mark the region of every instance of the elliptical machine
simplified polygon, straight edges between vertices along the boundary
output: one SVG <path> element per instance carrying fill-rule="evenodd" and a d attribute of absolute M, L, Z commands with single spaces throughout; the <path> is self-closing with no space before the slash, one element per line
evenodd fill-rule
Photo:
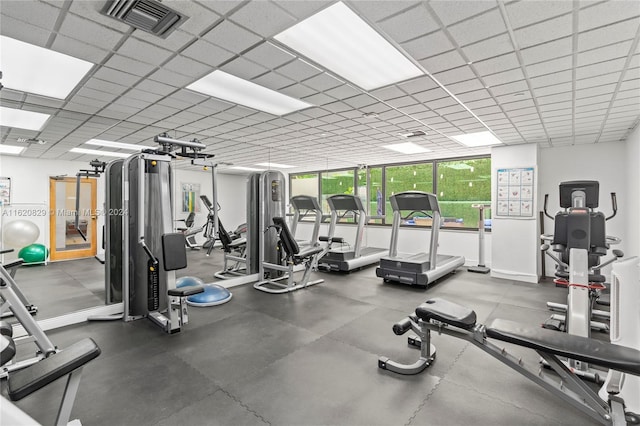
<path fill-rule="evenodd" d="M 545 195 L 544 213 L 554 221 L 554 235 L 541 235 L 542 239 L 549 242 L 542 245 L 541 250 L 556 262 L 555 285 L 568 287 L 567 305 L 551 304 L 550 309 L 565 309 L 566 316 L 553 315 L 545 322 L 544 327 L 564 331 L 577 336 L 590 337 L 591 328 L 595 327 L 608 332 L 608 325 L 592 322 L 593 306 L 600 292 L 606 288 L 604 284 L 606 279 L 601 273 L 602 268 L 622 257 L 623 253 L 619 250 L 613 250 L 614 258 L 601 262 L 602 257 L 607 254 L 611 244 L 616 244 L 620 242 L 619 238 L 605 235 L 605 222 L 615 216 L 617 211 L 616 193 L 611 193 L 613 214 L 606 218 L 602 212 L 595 211 L 599 203 L 599 183 L 595 181 L 570 181 L 559 183 L 560 198 L 560 206 L 565 209 L 557 213 L 554 218 L 547 213 L 548 195 Z M 601 381 L 597 373 L 589 371 L 588 365 L 579 361 L 569 360 L 569 366 L 576 370 L 576 374 L 598 383 Z M 548 252 L 552 245 L 556 255 Z"/>

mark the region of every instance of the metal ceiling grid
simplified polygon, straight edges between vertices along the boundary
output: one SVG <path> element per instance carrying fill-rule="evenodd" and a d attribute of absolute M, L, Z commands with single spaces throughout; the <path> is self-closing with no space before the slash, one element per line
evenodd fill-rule
<path fill-rule="evenodd" d="M 14 145 L 23 134 L 47 140 L 48 145 L 30 146 L 23 155 L 28 157 L 89 160 L 89 156 L 67 152 L 92 137 L 144 144 L 155 134 L 166 130 L 176 137 L 200 138 L 220 160 L 246 166 L 262 161 L 267 152 L 297 167 L 291 171 L 317 169 L 319 163 L 364 164 L 408 160 L 407 156 L 382 149 L 381 145 L 405 141 L 398 134 L 420 128 L 428 134 L 417 142 L 433 152 L 411 156 L 410 160 L 488 153 L 488 148 L 466 148 L 448 138 L 458 133 L 490 129 L 506 144 L 538 143 L 544 146 L 619 141 L 640 119 L 640 5 L 633 1 L 545 1 L 545 7 L 528 0 L 508 2 L 487 1 L 350 1 L 346 3 L 425 72 L 423 76 L 368 92 L 277 43 L 272 36 L 335 2 L 331 1 L 229 1 L 171 2 L 189 18 L 166 39 L 160 39 L 100 14 L 104 2 L 4 1 L 0 10 L 0 34 L 90 61 L 96 65 L 66 100 L 57 100 L 4 88 L 0 94 L 0 105 L 54 115 L 40 133 L 2 127 L 1 142 Z M 186 86 L 217 68 L 311 103 L 316 106 L 281 118 L 185 90 Z M 377 117 L 364 117 L 363 113 L 376 113 Z"/>

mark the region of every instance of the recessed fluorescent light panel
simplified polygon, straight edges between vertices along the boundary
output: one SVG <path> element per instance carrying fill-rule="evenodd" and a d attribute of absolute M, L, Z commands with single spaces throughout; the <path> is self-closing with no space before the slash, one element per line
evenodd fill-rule
<path fill-rule="evenodd" d="M 492 133 L 488 131 L 473 133 L 452 136 L 452 138 L 464 145 L 470 147 L 476 147 L 493 145 L 502 144 L 502 142 L 495 137 Z"/>
<path fill-rule="evenodd" d="M 127 143 L 107 141 L 103 140 L 96 139 L 92 139 L 84 143 L 88 145 L 102 146 L 112 148 L 124 149 L 136 151 L 140 151 L 144 149 L 150 149 L 150 147 L 142 145 L 131 144 Z"/>
<path fill-rule="evenodd" d="M 73 148 L 68 151 L 70 152 L 82 154 L 87 154 L 101 156 L 111 157 L 126 158 L 132 154 L 125 153 L 121 153 L 109 151 L 98 150 L 79 148 Z"/>
<path fill-rule="evenodd" d="M 267 163 L 256 163 L 257 166 L 260 166 L 270 168 L 294 168 L 295 166 L 281 164 L 275 163 L 265 162 Z"/>
<path fill-rule="evenodd" d="M 50 117 L 50 115 L 41 113 L 4 107 L 0 107 L 0 126 L 10 127 L 36 131 L 40 131 L 46 122 Z"/>
<path fill-rule="evenodd" d="M 0 145 L 0 154 L 7 154 L 18 155 L 22 153 L 26 148 L 26 147 L 17 146 L 5 145 Z"/>
<path fill-rule="evenodd" d="M 288 96 L 224 72 L 219 70 L 216 70 L 185 88 L 237 104 L 279 116 L 314 106 L 306 102 Z"/>
<path fill-rule="evenodd" d="M 423 75 L 422 71 L 342 2 L 338 2 L 275 36 L 277 40 L 310 59 L 366 90 L 370 90 Z"/>
<path fill-rule="evenodd" d="M 94 65 L 89 62 L 47 49 L 23 42 L 4 36 L 0 36 L 0 68 L 3 73 L 2 84 L 8 88 L 35 94 L 61 99 L 65 99 Z"/>
<path fill-rule="evenodd" d="M 430 152 L 432 151 L 428 149 L 411 142 L 406 142 L 408 143 L 404 143 L 388 145 L 383 146 L 383 148 L 399 152 L 405 154 L 414 154 Z"/>

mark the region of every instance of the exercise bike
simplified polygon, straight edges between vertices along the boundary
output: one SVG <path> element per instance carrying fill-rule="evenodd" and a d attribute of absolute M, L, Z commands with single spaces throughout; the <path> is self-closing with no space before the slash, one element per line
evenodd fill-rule
<path fill-rule="evenodd" d="M 615 192 L 611 194 L 613 210 L 613 214 L 605 219 L 604 213 L 593 210 L 598 207 L 599 183 L 595 181 L 570 181 L 561 183 L 559 187 L 560 197 L 560 206 L 565 209 L 559 212 L 553 217 L 547 213 L 548 194 L 545 198 L 544 213 L 554 220 L 554 234 L 540 236 L 545 241 L 549 241 L 541 246 L 541 250 L 556 262 L 555 284 L 568 287 L 567 305 L 548 303 L 549 308 L 553 310 L 565 310 L 565 315 L 553 314 L 542 327 L 568 332 L 569 334 L 588 338 L 592 328 L 602 331 L 609 331 L 607 323 L 592 320 L 594 303 L 602 291 L 606 289 L 605 283 L 606 279 L 601 273 L 602 268 L 622 257 L 623 253 L 619 250 L 613 250 L 614 258 L 601 262 L 602 257 L 606 255 L 611 245 L 619 243 L 621 239 L 605 235 L 605 222 L 616 215 L 617 205 Z M 602 383 L 598 373 L 590 370 L 587 364 L 576 360 L 569 360 L 569 366 L 576 370 L 576 374 L 597 383 Z M 608 313 L 598 311 L 598 315 L 606 318 Z M 548 252 L 552 245 L 555 254 Z"/>

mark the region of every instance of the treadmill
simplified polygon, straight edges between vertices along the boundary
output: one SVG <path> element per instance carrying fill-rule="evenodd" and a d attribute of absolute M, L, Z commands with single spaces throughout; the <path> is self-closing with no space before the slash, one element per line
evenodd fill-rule
<path fill-rule="evenodd" d="M 294 210 L 294 214 L 291 227 L 290 228 L 292 235 L 296 236 L 297 227 L 298 223 L 307 216 L 312 215 L 315 217 L 313 230 L 310 240 L 301 240 L 296 237 L 296 241 L 300 244 L 313 246 L 318 244 L 318 238 L 320 226 L 322 219 L 322 209 L 316 197 L 304 195 L 296 195 L 289 200 Z"/>
<path fill-rule="evenodd" d="M 359 197 L 353 195 L 343 194 L 339 194 L 328 197 L 327 199 L 331 212 L 331 219 L 329 229 L 329 237 L 319 239 L 328 241 L 329 247 L 327 253 L 319 260 L 318 265 L 319 269 L 347 272 L 377 263 L 384 256 L 388 254 L 388 250 L 384 248 L 366 247 L 362 246 L 362 240 L 364 227 L 368 219 L 366 212 Z M 355 241 L 353 245 L 346 244 L 344 238 L 334 236 L 335 229 L 339 219 L 344 217 L 349 214 L 353 214 L 357 223 L 357 227 Z M 341 247 L 335 248 L 332 246 L 336 243 L 340 243 Z"/>
<path fill-rule="evenodd" d="M 380 259 L 380 265 L 376 270 L 376 276 L 383 278 L 385 282 L 396 282 L 404 284 L 423 286 L 426 288 L 428 284 L 454 271 L 465 263 L 465 258 L 461 256 L 442 255 L 437 253 L 439 232 L 441 217 L 437 197 L 433 194 L 417 191 L 406 191 L 391 196 L 390 201 L 393 212 L 393 222 L 389 255 Z M 402 220 L 414 217 L 417 214 L 424 214 L 432 218 L 432 223 L 430 245 L 430 252 L 413 254 L 398 253 L 397 249 L 400 226 Z M 402 212 L 411 212 L 403 218 Z"/>

